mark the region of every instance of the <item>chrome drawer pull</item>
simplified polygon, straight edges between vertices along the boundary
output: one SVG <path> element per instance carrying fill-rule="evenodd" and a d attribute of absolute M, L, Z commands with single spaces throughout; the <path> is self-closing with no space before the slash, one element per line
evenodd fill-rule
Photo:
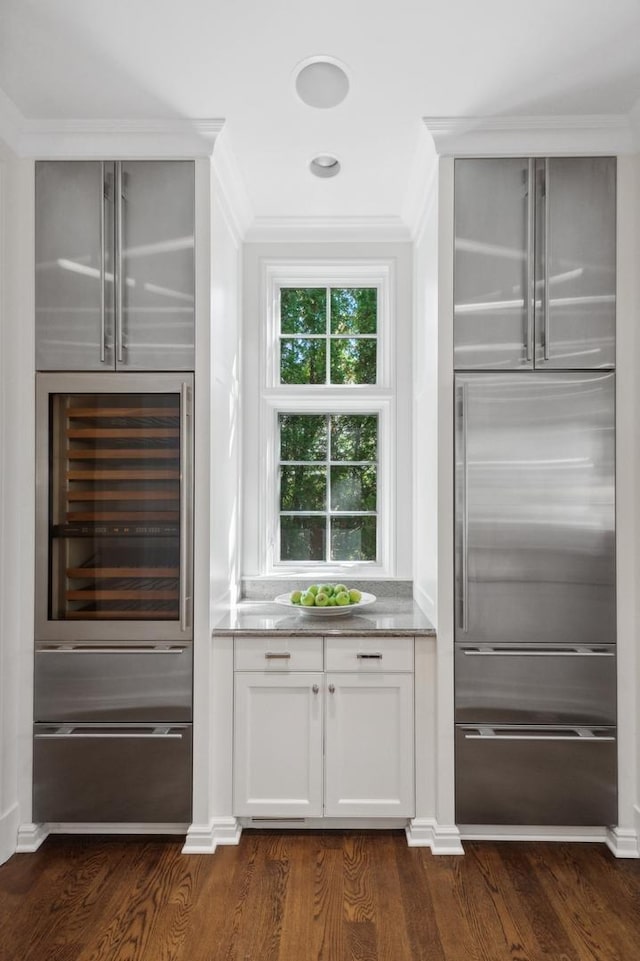
<path fill-rule="evenodd" d="M 265 659 L 290 659 L 292 655 L 288 652 L 275 652 L 267 651 L 265 654 Z"/>
<path fill-rule="evenodd" d="M 314 683 L 312 686 L 312 691 L 314 694 L 318 694 L 319 692 L 319 685 Z"/>
<path fill-rule="evenodd" d="M 182 739 L 183 735 L 179 732 L 172 732 L 165 728 L 147 731 L 77 731 L 72 727 L 65 726 L 49 733 L 38 733 L 34 734 L 35 739 Z"/>
<path fill-rule="evenodd" d="M 378 652 L 376 653 L 358 653 L 357 656 L 358 659 L 383 659 L 383 654 Z"/>
<path fill-rule="evenodd" d="M 573 656 L 582 657 L 615 657 L 614 651 L 605 651 L 594 649 L 575 647 L 577 648 L 549 649 L 515 649 L 511 648 L 505 649 L 462 649 L 463 656 L 496 656 L 535 657 Z"/>
<path fill-rule="evenodd" d="M 83 646 L 72 646 L 65 646 L 41 648 L 37 650 L 36 654 L 116 654 L 173 655 L 185 653 L 187 648 L 183 646 L 179 647 L 130 647 L 108 646 L 95 647 Z"/>

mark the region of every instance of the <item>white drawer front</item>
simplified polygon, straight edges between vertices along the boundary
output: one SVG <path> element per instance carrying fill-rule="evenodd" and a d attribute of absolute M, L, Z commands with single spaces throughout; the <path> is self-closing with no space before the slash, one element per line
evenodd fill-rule
<path fill-rule="evenodd" d="M 366 672 L 413 671 L 414 637 L 325 637 L 325 670 L 330 671 L 361 671 Z"/>
<path fill-rule="evenodd" d="M 234 665 L 236 671 L 261 671 L 278 672 L 294 670 L 299 671 L 323 671 L 322 637 L 253 636 L 236 637 L 234 645 Z"/>

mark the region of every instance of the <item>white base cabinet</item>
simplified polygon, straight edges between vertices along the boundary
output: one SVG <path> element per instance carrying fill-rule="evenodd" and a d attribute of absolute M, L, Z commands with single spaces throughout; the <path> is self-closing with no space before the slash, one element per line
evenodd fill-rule
<path fill-rule="evenodd" d="M 295 818 L 412 817 L 415 812 L 414 786 L 413 637 L 363 638 L 332 638 L 235 638 L 234 770 L 234 814 L 240 817 Z"/>

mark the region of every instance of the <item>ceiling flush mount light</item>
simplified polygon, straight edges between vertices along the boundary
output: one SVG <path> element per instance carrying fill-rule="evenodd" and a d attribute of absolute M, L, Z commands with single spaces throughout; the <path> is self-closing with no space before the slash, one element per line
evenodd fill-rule
<path fill-rule="evenodd" d="M 311 172 L 316 176 L 322 178 L 328 178 L 336 176 L 341 171 L 340 163 L 336 157 L 327 154 L 319 155 L 312 159 L 309 165 Z"/>
<path fill-rule="evenodd" d="M 349 91 L 349 79 L 344 68 L 338 61 L 328 57 L 315 57 L 304 61 L 297 69 L 295 81 L 296 91 L 300 99 L 307 105 L 318 108 L 331 108 L 336 106 L 344 100 Z"/>

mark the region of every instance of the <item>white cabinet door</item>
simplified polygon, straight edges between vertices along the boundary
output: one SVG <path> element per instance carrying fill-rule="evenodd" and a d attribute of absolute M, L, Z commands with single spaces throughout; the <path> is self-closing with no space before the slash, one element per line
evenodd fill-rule
<path fill-rule="evenodd" d="M 409 817 L 414 815 L 413 675 L 407 674 L 382 674 L 330 673 L 326 675 L 325 783 L 325 817 Z"/>
<path fill-rule="evenodd" d="M 234 812 L 237 816 L 284 817 L 322 817 L 322 673 L 291 673 L 271 674 L 247 672 L 235 674 Z"/>

